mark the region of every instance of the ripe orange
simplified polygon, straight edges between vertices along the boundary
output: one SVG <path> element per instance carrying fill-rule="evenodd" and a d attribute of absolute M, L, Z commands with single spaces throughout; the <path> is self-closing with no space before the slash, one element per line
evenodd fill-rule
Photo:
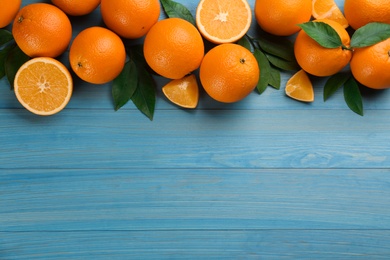
<path fill-rule="evenodd" d="M 164 77 L 172 79 L 178 79 L 182 78 L 199 67 L 204 55 L 204 45 L 202 37 L 196 27 L 186 20 L 178 18 L 168 18 L 157 22 L 149 31 L 146 36 L 144 42 L 144 53 L 145 59 L 149 66 L 158 74 Z"/>
<path fill-rule="evenodd" d="M 303 31 L 299 32 L 294 45 L 294 51 L 298 64 L 307 72 L 316 76 L 330 76 L 342 70 L 349 62 L 352 55 L 352 51 L 341 47 L 335 48 L 325 48 L 320 45 Z M 318 21 L 323 22 L 333 27 L 339 35 L 345 48 L 350 46 L 350 36 L 343 26 L 336 22 L 327 19 L 315 20 Z"/>
<path fill-rule="evenodd" d="M 65 12 L 66 14 L 74 16 L 80 16 L 88 14 L 95 10 L 99 5 L 100 4 L 100 0 L 82 0 L 84 1 L 76 0 L 51 0 L 51 2 Z"/>
<path fill-rule="evenodd" d="M 335 21 L 339 23 L 346 29 L 349 25 L 344 15 L 334 0 L 312 0 L 312 16 L 316 19 L 327 19 Z"/>
<path fill-rule="evenodd" d="M 242 100 L 252 92 L 256 86 L 259 80 L 260 71 L 257 61 L 252 53 L 247 49 L 239 45 L 230 43 L 218 45 L 206 53 L 200 67 L 200 74 L 199 74 L 201 83 L 206 92 L 214 99 L 221 102 L 230 103 Z"/>
<path fill-rule="evenodd" d="M 56 57 L 63 53 L 67 48 L 70 42 L 72 35 L 72 27 L 70 21 L 65 13 L 57 7 L 53 5 L 44 3 L 35 3 L 23 7 L 17 14 L 13 24 L 12 31 L 15 40 L 17 44 L 24 53 L 31 57 L 38 57 L 42 56 L 49 57 Z"/>
<path fill-rule="evenodd" d="M 362 84 L 370 88 L 377 89 L 381 89 L 390 88 L 390 38 L 371 46 L 360 48 L 355 48 L 350 65 L 351 70 L 354 78 Z"/>
<path fill-rule="evenodd" d="M 300 70 L 292 76 L 287 82 L 286 84 L 285 91 L 286 95 L 296 100 L 304 102 L 313 102 L 314 100 L 314 93 L 313 86 L 307 74 L 304 70 Z"/>
<path fill-rule="evenodd" d="M 345 0 L 344 5 L 344 10 L 345 16 L 349 23 L 351 27 L 355 30 L 371 22 L 381 22 L 390 24 L 390 4 L 388 0 Z"/>
<path fill-rule="evenodd" d="M 7 0 L 0 0 L 0 7 L 1 5 L 0 14 L 0 28 L 6 27 L 8 25 L 13 21 L 20 8 L 22 0 L 11 0 L 13 1 Z"/>
<path fill-rule="evenodd" d="M 139 38 L 145 35 L 158 20 L 160 13 L 160 2 L 156 0 L 101 0 L 101 13 L 103 20 L 107 27 L 122 37 L 132 39 Z"/>
<path fill-rule="evenodd" d="M 171 81 L 161 88 L 164 94 L 170 101 L 179 106 L 186 108 L 194 108 L 197 106 L 199 98 L 199 89 L 195 74 L 191 74 L 181 79 L 175 79 Z"/>
<path fill-rule="evenodd" d="M 217 44 L 224 43 L 231 43 L 236 41 L 243 37 L 250 27 L 252 19 L 252 12 L 247 0 L 238 0 L 234 1 L 228 0 L 221 0 L 217 1 L 213 0 L 201 0 L 197 6 L 196 15 L 196 24 L 201 34 L 208 40 Z"/>
<path fill-rule="evenodd" d="M 275 35 L 282 36 L 288 36 L 298 32 L 301 28 L 296 24 L 307 22 L 310 20 L 312 13 L 312 0 L 256 0 L 255 5 L 255 15 L 257 22 L 262 29 L 267 32 Z"/>
<path fill-rule="evenodd" d="M 118 76 L 123 69 L 126 58 L 126 53 L 124 45 L 120 37 L 113 32 L 105 28 L 99 27 L 90 27 L 80 32 L 75 38 L 70 49 L 69 58 L 71 67 L 76 74 L 84 81 L 95 84 L 103 84 L 112 80 Z"/>
<path fill-rule="evenodd" d="M 19 102 L 29 111 L 38 115 L 52 115 L 62 110 L 68 103 L 71 97 L 73 89 L 73 83 L 71 75 L 67 68 L 61 63 L 54 58 L 40 57 L 28 61 L 20 67 L 16 74 L 14 84 L 14 92 Z"/>

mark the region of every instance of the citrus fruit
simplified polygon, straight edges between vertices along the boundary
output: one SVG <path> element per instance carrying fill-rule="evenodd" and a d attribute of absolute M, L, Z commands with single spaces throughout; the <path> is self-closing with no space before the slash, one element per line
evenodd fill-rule
<path fill-rule="evenodd" d="M 76 0 L 51 0 L 51 2 L 65 12 L 66 14 L 74 16 L 80 16 L 88 14 L 95 10 L 99 5 L 100 4 L 100 0 L 82 0 L 84 1 Z"/>
<path fill-rule="evenodd" d="M 254 11 L 257 22 L 262 29 L 268 33 L 280 36 L 288 36 L 298 32 L 300 28 L 298 24 L 306 22 L 310 20 L 312 13 L 312 0 L 255 0 L 255 6 Z"/>
<path fill-rule="evenodd" d="M 179 18 L 168 18 L 157 22 L 149 31 L 146 35 L 144 42 L 144 57 L 149 66 L 158 74 L 164 77 L 172 79 L 179 79 L 190 73 L 198 68 L 204 55 L 204 45 L 202 37 L 196 27 L 186 20 Z"/>
<path fill-rule="evenodd" d="M 217 1 L 213 0 L 201 0 L 198 5 L 196 11 L 196 24 L 201 34 L 208 40 L 214 43 L 220 44 L 221 43 L 231 43 L 236 41 L 243 37 L 250 27 L 252 18 L 252 12 L 247 0 L 221 0 Z"/>
<path fill-rule="evenodd" d="M 304 70 L 300 70 L 294 74 L 287 82 L 286 84 L 285 91 L 286 95 L 296 100 L 304 102 L 313 102 L 314 100 L 314 93 L 313 86 L 307 74 Z"/>
<path fill-rule="evenodd" d="M 124 45 L 120 37 L 113 32 L 105 28 L 95 26 L 83 30 L 76 36 L 70 48 L 69 58 L 71 67 L 78 77 L 87 82 L 95 84 L 104 84 L 116 78 L 121 72 L 124 66 L 126 58 L 126 53 Z"/>
<path fill-rule="evenodd" d="M 360 48 L 355 48 L 350 64 L 351 71 L 355 79 L 362 84 L 370 88 L 377 89 L 381 89 L 390 88 L 390 38 L 371 46 Z"/>
<path fill-rule="evenodd" d="M 26 109 L 35 114 L 47 116 L 48 115 L 52 115 L 62 110 L 68 103 L 71 97 L 73 89 L 73 83 L 71 75 L 67 68 L 60 62 L 55 59 L 47 57 L 39 57 L 30 60 L 23 64 L 16 73 L 14 84 L 14 91 L 18 100 Z"/>
<path fill-rule="evenodd" d="M 22 0 L 11 0 L 13 1 L 7 0 L 0 0 L 0 7 L 1 5 L 0 14 L 0 28 L 6 27 L 8 25 L 13 21 L 20 8 Z"/>
<path fill-rule="evenodd" d="M 175 79 L 171 81 L 162 87 L 162 90 L 165 96 L 173 103 L 181 107 L 188 108 L 194 108 L 197 106 L 199 98 L 199 89 L 195 74 L 190 74 L 181 79 Z"/>
<path fill-rule="evenodd" d="M 390 5 L 388 0 L 345 0 L 344 5 L 344 14 L 350 25 L 355 30 L 371 22 L 381 22 L 390 24 Z"/>
<path fill-rule="evenodd" d="M 252 53 L 247 49 L 239 45 L 231 43 L 224 43 L 216 46 L 206 53 L 200 67 L 199 77 L 202 85 L 206 92 L 214 99 L 221 102 L 228 103 L 236 102 L 242 100 L 252 92 L 258 83 L 260 71 L 257 61 Z"/>
<path fill-rule="evenodd" d="M 63 53 L 67 48 L 71 40 L 72 34 L 72 26 L 69 19 L 65 13 L 57 7 L 53 5 L 44 3 L 35 3 L 22 7 L 15 18 L 12 29 L 12 33 L 17 44 L 24 53 L 31 57 L 39 57 L 43 56 L 48 57 L 56 57 Z"/>
<path fill-rule="evenodd" d="M 160 13 L 160 2 L 157 0 L 102 0 L 100 6 L 102 18 L 107 27 L 122 37 L 132 39 L 139 38 L 145 35 L 158 20 Z"/>
<path fill-rule="evenodd" d="M 349 25 L 344 15 L 334 0 L 312 0 L 312 16 L 316 19 L 327 19 L 335 21 L 339 23 L 346 29 Z"/>
<path fill-rule="evenodd" d="M 341 39 L 342 43 L 346 48 L 342 47 L 332 48 L 324 48 L 309 36 L 303 30 L 298 33 L 294 46 L 294 51 L 296 59 L 301 68 L 313 75 L 322 77 L 323 76 L 330 76 L 342 70 L 350 61 L 352 54 L 351 50 L 345 49 L 350 47 L 350 36 L 343 26 L 334 21 L 326 19 L 315 20 L 315 21 L 323 22 L 331 26 L 337 32 Z"/>

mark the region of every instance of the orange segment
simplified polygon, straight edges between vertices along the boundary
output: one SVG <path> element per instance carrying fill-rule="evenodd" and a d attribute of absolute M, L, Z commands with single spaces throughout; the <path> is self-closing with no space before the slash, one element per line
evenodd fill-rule
<path fill-rule="evenodd" d="M 251 8 L 246 0 L 201 0 L 197 6 L 196 15 L 196 23 L 199 30 L 204 37 L 210 41 L 218 44 L 221 43 L 231 43 L 240 39 L 248 31 L 251 24 L 252 16 Z"/>
<path fill-rule="evenodd" d="M 173 103 L 179 106 L 186 108 L 194 108 L 197 106 L 199 98 L 199 89 L 197 81 L 195 75 L 191 74 L 181 79 L 176 79 L 171 81 L 162 88 L 164 95 Z"/>
<path fill-rule="evenodd" d="M 314 92 L 312 84 L 307 74 L 304 70 L 300 70 L 290 78 L 287 82 L 285 90 L 286 95 L 296 100 L 306 102 L 313 102 L 314 100 Z"/>
<path fill-rule="evenodd" d="M 20 67 L 15 77 L 14 86 L 14 91 L 19 102 L 29 111 L 38 115 L 52 115 L 62 110 L 67 104 L 71 98 L 73 87 L 73 83 L 71 75 L 66 67 L 61 63 L 53 58 L 42 57 L 38 58 L 35 58 L 28 61 Z"/>
<path fill-rule="evenodd" d="M 349 25 L 347 20 L 340 9 L 337 5 L 334 0 L 312 0 L 312 16 L 316 19 L 327 19 L 335 21 L 342 25 L 346 29 Z"/>

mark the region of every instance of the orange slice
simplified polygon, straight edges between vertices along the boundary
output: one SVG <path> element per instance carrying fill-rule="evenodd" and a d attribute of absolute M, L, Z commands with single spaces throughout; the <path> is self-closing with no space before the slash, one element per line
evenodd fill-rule
<path fill-rule="evenodd" d="M 286 95 L 296 100 L 306 102 L 313 102 L 314 100 L 314 93 L 313 86 L 307 74 L 304 70 L 300 70 L 295 74 L 287 81 L 285 91 Z"/>
<path fill-rule="evenodd" d="M 334 0 L 312 0 L 312 16 L 316 19 L 327 19 L 335 21 L 342 25 L 346 29 L 349 25 L 347 20 L 340 9 L 337 5 Z"/>
<path fill-rule="evenodd" d="M 208 40 L 214 43 L 220 44 L 221 43 L 231 43 L 236 41 L 243 37 L 244 35 L 249 29 L 252 19 L 252 12 L 247 0 L 201 0 L 197 6 L 196 15 L 196 24 L 201 34 Z"/>
<path fill-rule="evenodd" d="M 197 106 L 199 98 L 199 89 L 197 81 L 195 76 L 196 75 L 192 74 L 180 79 L 176 79 L 171 81 L 162 88 L 164 95 L 173 103 L 181 107 L 188 108 L 194 108 Z"/>
<path fill-rule="evenodd" d="M 71 75 L 68 69 L 60 62 L 52 58 L 42 57 L 29 60 L 21 66 L 16 74 L 14 84 L 14 91 L 18 100 L 26 109 L 35 114 L 45 116 L 54 114 L 62 110 L 68 103 L 71 97 L 73 89 L 73 83 Z"/>

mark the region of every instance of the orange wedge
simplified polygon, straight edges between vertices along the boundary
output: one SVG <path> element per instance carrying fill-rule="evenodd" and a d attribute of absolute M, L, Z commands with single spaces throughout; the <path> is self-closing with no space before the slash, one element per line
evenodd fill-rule
<path fill-rule="evenodd" d="M 162 88 L 164 95 L 173 103 L 181 107 L 186 108 L 194 108 L 197 106 L 199 98 L 199 89 L 198 84 L 196 78 L 194 74 L 190 74 L 180 79 L 176 79 L 171 81 Z"/>
<path fill-rule="evenodd" d="M 349 25 L 347 20 L 340 9 L 334 1 L 335 0 L 312 0 L 312 16 L 316 19 L 327 19 L 335 21 L 342 25 L 346 29 Z"/>
<path fill-rule="evenodd" d="M 287 81 L 285 91 L 286 95 L 296 100 L 306 102 L 313 102 L 314 100 L 314 92 L 312 84 L 307 74 L 304 70 L 300 70 L 295 74 Z"/>
<path fill-rule="evenodd" d="M 71 97 L 73 89 L 73 81 L 68 69 L 60 62 L 52 58 L 40 57 L 28 61 L 20 67 L 16 74 L 14 84 L 14 91 L 18 100 L 26 109 L 35 114 L 44 116 L 56 114 L 63 109 L 68 103 Z"/>
<path fill-rule="evenodd" d="M 247 0 L 201 0 L 197 6 L 196 15 L 196 23 L 199 31 L 206 39 L 214 43 L 220 44 L 221 43 L 231 43 L 236 41 L 243 37 L 244 35 L 249 29 L 252 19 L 252 12 Z"/>

